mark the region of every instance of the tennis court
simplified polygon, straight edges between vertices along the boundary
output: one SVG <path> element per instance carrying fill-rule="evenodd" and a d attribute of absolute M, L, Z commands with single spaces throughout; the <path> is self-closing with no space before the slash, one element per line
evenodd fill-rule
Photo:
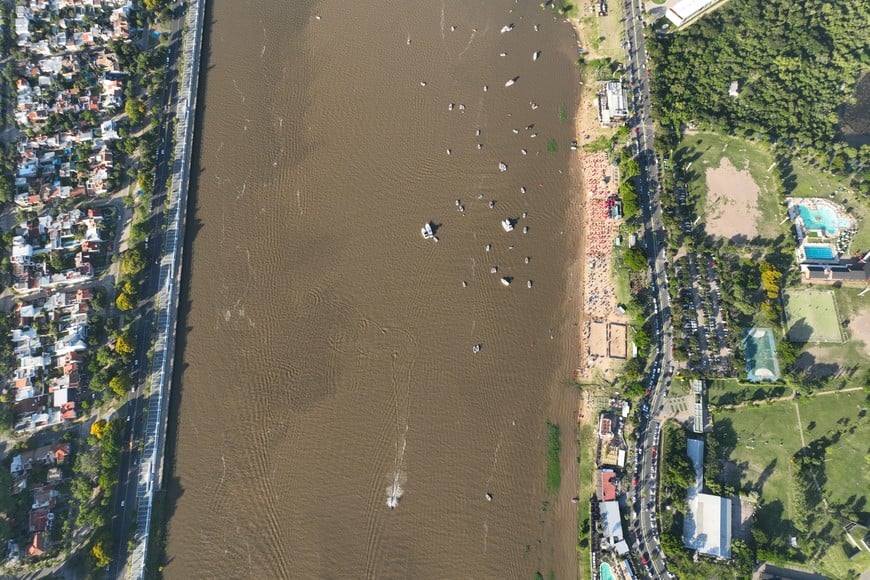
<path fill-rule="evenodd" d="M 744 338 L 747 380 L 754 382 L 773 382 L 779 379 L 780 371 L 776 355 L 775 342 L 772 330 L 768 328 L 753 327 L 748 330 Z"/>

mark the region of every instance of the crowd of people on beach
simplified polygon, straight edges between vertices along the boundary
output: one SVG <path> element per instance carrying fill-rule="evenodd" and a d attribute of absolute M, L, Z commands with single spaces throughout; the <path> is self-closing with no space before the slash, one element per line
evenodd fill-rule
<path fill-rule="evenodd" d="M 583 221 L 584 227 L 584 248 L 586 256 L 585 266 L 582 343 L 579 365 L 577 372 L 582 377 L 587 377 L 596 366 L 596 359 L 591 352 L 591 334 L 593 322 L 604 322 L 615 313 L 617 302 L 613 281 L 611 257 L 616 238 L 619 231 L 620 220 L 612 219 L 607 200 L 617 194 L 617 181 L 614 174 L 616 170 L 611 165 L 605 153 L 589 153 L 582 156 L 581 166 L 586 192 Z"/>

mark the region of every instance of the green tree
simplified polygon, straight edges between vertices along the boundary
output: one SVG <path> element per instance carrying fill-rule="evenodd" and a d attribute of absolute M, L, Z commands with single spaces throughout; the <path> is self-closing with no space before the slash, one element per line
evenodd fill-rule
<path fill-rule="evenodd" d="M 124 356 L 130 355 L 134 352 L 135 344 L 129 333 L 123 333 L 116 339 L 115 346 L 115 351 Z"/>
<path fill-rule="evenodd" d="M 643 251 L 640 248 L 636 247 L 626 251 L 623 258 L 626 265 L 633 271 L 644 271 L 648 266 L 648 261 Z"/>
<path fill-rule="evenodd" d="M 131 124 L 134 126 L 140 125 L 145 115 L 146 110 L 145 103 L 140 99 L 134 98 L 132 99 L 128 99 L 125 104 L 125 112 L 129 118 Z"/>
<path fill-rule="evenodd" d="M 135 300 L 129 295 L 123 292 L 117 296 L 116 301 L 116 305 L 119 310 L 124 311 L 128 311 L 135 308 L 136 304 Z"/>
<path fill-rule="evenodd" d="M 143 253 L 136 248 L 126 251 L 121 261 L 121 271 L 123 275 L 135 276 L 144 268 L 146 261 Z"/>
<path fill-rule="evenodd" d="M 132 385 L 132 380 L 128 375 L 120 374 L 112 378 L 109 383 L 109 387 L 117 396 L 122 397 L 129 391 Z"/>

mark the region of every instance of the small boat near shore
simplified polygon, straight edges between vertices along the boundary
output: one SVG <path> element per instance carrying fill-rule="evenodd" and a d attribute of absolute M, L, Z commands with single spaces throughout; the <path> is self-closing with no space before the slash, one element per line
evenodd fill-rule
<path fill-rule="evenodd" d="M 502 27 L 500 31 L 502 34 L 513 30 L 514 28 L 514 23 L 510 23 Z"/>
<path fill-rule="evenodd" d="M 506 171 L 508 168 L 507 164 L 503 162 L 499 162 L 499 170 L 502 172 Z"/>
<path fill-rule="evenodd" d="M 509 277 L 502 277 L 501 280 L 502 285 L 508 287 L 511 285 L 512 279 Z"/>
<path fill-rule="evenodd" d="M 504 218 L 501 223 L 503 228 L 506 232 L 514 231 L 515 223 L 511 218 Z"/>
<path fill-rule="evenodd" d="M 537 61 L 541 54 L 541 51 L 535 51 L 532 57 L 533 61 Z"/>
<path fill-rule="evenodd" d="M 482 345 L 478 343 L 478 344 L 473 345 L 473 346 L 472 350 L 475 354 L 480 352 L 482 348 Z"/>
<path fill-rule="evenodd" d="M 509 87 L 515 84 L 519 77 L 515 77 L 510 79 L 505 83 L 505 87 Z"/>

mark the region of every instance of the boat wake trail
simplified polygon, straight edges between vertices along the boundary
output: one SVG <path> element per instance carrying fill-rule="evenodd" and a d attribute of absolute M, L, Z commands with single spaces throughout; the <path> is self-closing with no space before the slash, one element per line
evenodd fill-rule
<path fill-rule="evenodd" d="M 391 509 L 395 509 L 398 505 L 404 493 L 403 486 L 405 479 L 402 468 L 406 446 L 407 424 L 404 432 L 396 444 L 396 454 L 395 465 L 390 485 L 387 488 L 387 506 Z"/>

